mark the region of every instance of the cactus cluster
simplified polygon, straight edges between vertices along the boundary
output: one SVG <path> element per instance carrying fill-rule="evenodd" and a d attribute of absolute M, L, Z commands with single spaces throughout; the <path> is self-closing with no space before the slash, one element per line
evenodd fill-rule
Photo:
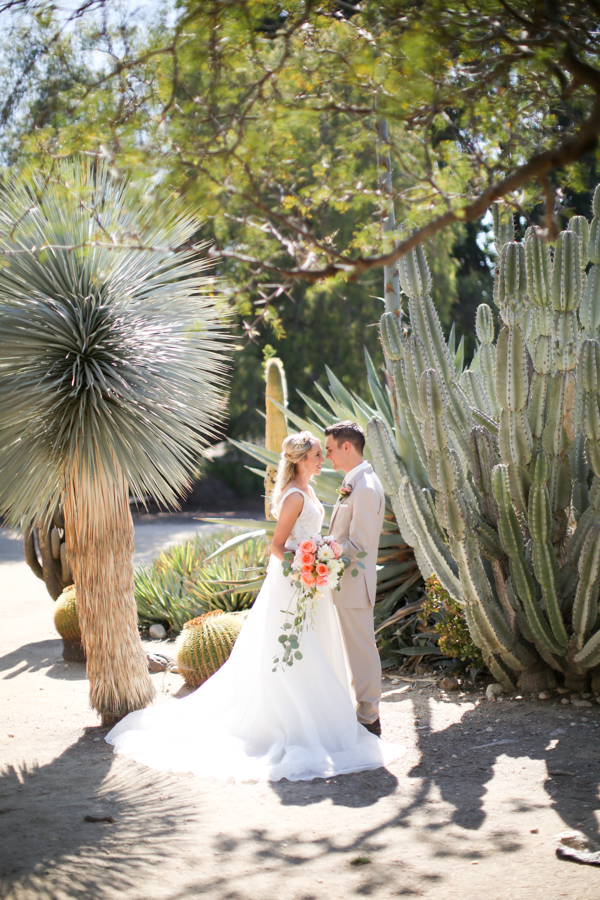
<path fill-rule="evenodd" d="M 479 305 L 476 317 L 477 349 L 470 366 L 464 370 L 450 351 L 429 294 L 430 274 L 421 247 L 406 256 L 399 269 L 402 289 L 408 300 L 409 321 L 397 313 L 383 313 L 380 333 L 387 361 L 392 396 L 407 424 L 403 438 L 410 452 L 400 446 L 382 420 L 373 417 L 367 431 L 373 463 L 392 501 L 402 536 L 412 546 L 425 579 L 435 575 L 445 590 L 462 605 L 471 635 L 492 672 L 505 686 L 531 690 L 555 685 L 557 674 L 567 685 L 581 687 L 600 672 L 600 620 L 598 613 L 600 573 L 600 187 L 595 190 L 592 225 L 583 217 L 574 217 L 552 247 L 532 228 L 521 241 L 514 240 L 513 217 L 499 204 L 494 204 L 494 227 L 499 258 L 493 291 L 500 328 L 496 343 L 494 315 L 488 304 Z"/>
<path fill-rule="evenodd" d="M 186 622 L 176 641 L 175 654 L 178 668 L 188 687 L 195 689 L 214 674 L 228 659 L 248 612 L 240 612 L 224 613 L 218 609 Z"/>
<path fill-rule="evenodd" d="M 265 446 L 268 450 L 280 455 L 283 442 L 288 433 L 284 409 L 287 405 L 287 385 L 283 363 L 278 358 L 269 358 L 266 363 L 265 369 L 266 391 L 266 419 Z M 265 513 L 267 520 L 274 520 L 270 508 L 271 497 L 274 488 L 277 472 L 277 466 L 267 466 L 265 481 Z"/>
<path fill-rule="evenodd" d="M 62 510 L 59 506 L 55 511 L 49 523 L 39 523 L 35 529 L 29 529 L 24 533 L 23 542 L 25 560 L 37 577 L 43 580 L 49 593 L 54 600 L 58 599 L 65 588 L 73 584 L 73 579 L 67 562 L 65 536 L 65 525 Z"/>

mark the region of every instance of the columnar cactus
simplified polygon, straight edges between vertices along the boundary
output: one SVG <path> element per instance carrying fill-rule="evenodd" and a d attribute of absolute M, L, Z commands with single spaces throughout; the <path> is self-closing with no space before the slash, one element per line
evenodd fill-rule
<path fill-rule="evenodd" d="M 476 322 L 478 348 L 469 369 L 458 373 L 429 294 L 429 274 L 422 249 L 406 255 L 400 268 L 400 282 L 408 300 L 410 324 L 386 312 L 381 319 L 381 336 L 396 399 L 408 422 L 406 438 L 424 466 L 416 478 L 409 470 L 406 456 L 381 419 L 372 418 L 367 431 L 373 462 L 392 500 L 403 538 L 412 546 L 425 579 L 435 574 L 444 588 L 463 606 L 471 634 L 493 673 L 506 686 L 535 689 L 555 685 L 557 672 L 569 686 L 582 686 L 600 671 L 600 374 L 600 186 L 595 194 L 593 222 L 577 216 L 558 237 L 552 253 L 545 240 L 529 228 L 523 242 L 515 241 L 511 216 L 495 204 L 493 217 L 499 258 L 493 296 L 499 312 L 500 332 L 494 346 L 494 315 L 485 303 L 478 308 Z"/>
<path fill-rule="evenodd" d="M 283 363 L 278 358 L 272 358 L 267 361 L 265 370 L 266 390 L 266 426 L 265 443 L 266 449 L 279 454 L 284 440 L 287 436 L 287 426 L 285 413 L 280 408 L 287 406 L 287 387 Z M 265 481 L 265 513 L 268 520 L 273 518 L 270 508 L 270 501 L 276 479 L 277 467 L 268 466 Z"/>
<path fill-rule="evenodd" d="M 65 588 L 74 582 L 67 561 L 65 540 L 64 519 L 61 508 L 56 508 L 50 523 L 39 523 L 35 529 L 27 529 L 23 536 L 23 544 L 25 560 L 37 577 L 43 580 L 49 593 L 54 600 L 58 599 Z"/>

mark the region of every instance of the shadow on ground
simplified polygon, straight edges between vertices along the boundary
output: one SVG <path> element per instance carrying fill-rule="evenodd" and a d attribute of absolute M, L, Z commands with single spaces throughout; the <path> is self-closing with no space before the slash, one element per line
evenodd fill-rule
<path fill-rule="evenodd" d="M 7 768 L 0 775 L 0 819 L 3 836 L 0 846 L 0 896 L 32 896 L 54 900 L 58 896 L 101 899 L 130 889 L 147 876 L 147 867 L 161 863 L 175 852 L 186 853 L 182 843 L 180 824 L 197 816 L 197 809 L 172 791 L 174 777 L 139 767 L 109 778 L 113 755 L 103 742 L 106 729 L 90 728 L 84 736 L 48 765 L 25 768 Z M 101 819 L 107 817 L 113 821 L 86 821 L 86 815 Z M 66 780 L 69 785 L 68 793 L 63 789 Z"/>
<path fill-rule="evenodd" d="M 44 670 L 44 674 L 51 678 L 67 681 L 79 681 L 86 678 L 85 663 L 67 663 L 62 659 L 63 645 L 62 639 L 58 638 L 24 644 L 18 648 L 0 657 L 0 673 L 8 673 L 1 676 L 5 680 L 13 679 L 27 672 L 38 672 Z"/>

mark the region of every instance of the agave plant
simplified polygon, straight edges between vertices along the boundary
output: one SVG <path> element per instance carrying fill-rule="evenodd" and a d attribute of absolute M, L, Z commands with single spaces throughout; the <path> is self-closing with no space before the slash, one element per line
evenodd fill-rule
<path fill-rule="evenodd" d="M 149 566 L 138 569 L 135 573 L 135 591 L 139 623 L 145 627 L 156 621 L 167 626 L 172 636 L 177 635 L 187 621 L 214 610 L 233 612 L 249 608 L 263 583 L 268 553 L 268 545 L 263 531 L 243 541 L 238 541 L 230 528 L 211 536 L 198 535 L 161 553 Z M 210 558 L 213 553 L 224 546 L 226 552 L 215 558 Z"/>
<path fill-rule="evenodd" d="M 49 524 L 54 509 L 63 505 L 68 562 L 77 590 L 77 607 L 86 653 L 91 702 L 107 723 L 147 704 L 154 694 L 137 628 L 132 557 L 133 531 L 128 492 L 172 505 L 189 483 L 189 472 L 223 414 L 224 354 L 222 305 L 198 247 L 192 244 L 200 222 L 173 196 L 155 197 L 133 182 L 114 180 L 104 165 L 65 161 L 56 166 L 49 180 L 38 174 L 11 177 L 3 188 L 0 204 L 0 488 L 0 510 L 11 524 L 27 530 L 40 521 Z"/>

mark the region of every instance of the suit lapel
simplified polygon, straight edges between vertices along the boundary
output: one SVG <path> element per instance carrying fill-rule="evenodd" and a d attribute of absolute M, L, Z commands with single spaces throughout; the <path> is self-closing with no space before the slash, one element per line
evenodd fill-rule
<path fill-rule="evenodd" d="M 354 476 L 352 481 L 349 485 L 353 490 L 357 484 L 369 470 L 363 469 L 355 476 Z M 330 519 L 329 528 L 331 530 L 333 523 L 341 502 L 343 498 L 339 495 L 335 505 Z"/>

